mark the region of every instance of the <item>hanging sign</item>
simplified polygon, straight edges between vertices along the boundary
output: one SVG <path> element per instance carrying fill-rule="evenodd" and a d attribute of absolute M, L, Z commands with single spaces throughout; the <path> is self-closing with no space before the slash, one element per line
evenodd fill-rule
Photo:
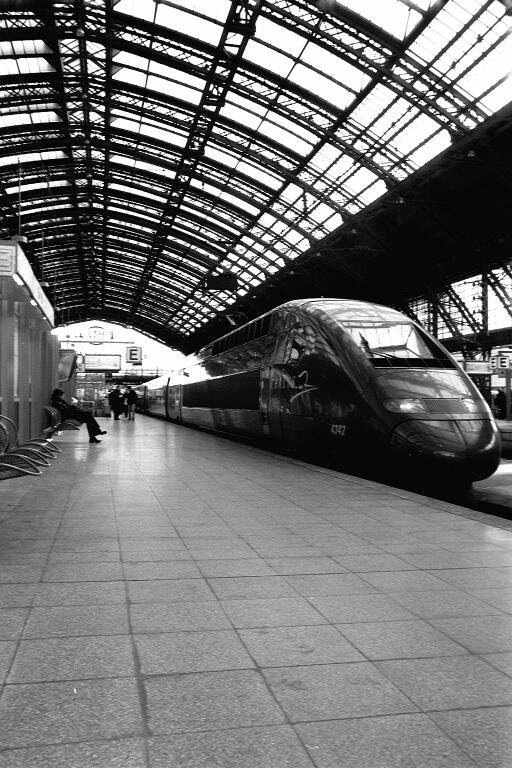
<path fill-rule="evenodd" d="M 142 365 L 142 348 L 133 346 L 126 348 L 126 362 L 135 365 Z"/>

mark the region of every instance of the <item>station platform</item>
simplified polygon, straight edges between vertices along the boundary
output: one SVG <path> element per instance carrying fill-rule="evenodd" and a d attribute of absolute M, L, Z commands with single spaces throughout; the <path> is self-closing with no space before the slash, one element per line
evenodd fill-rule
<path fill-rule="evenodd" d="M 99 420 L 108 431 L 100 445 L 89 445 L 86 430 L 65 432 L 54 441 L 63 451 L 42 476 L 3 480 L 0 489 L 0 768 L 345 768 L 455 768 L 512 766 L 512 522 L 312 465 L 208 434 L 138 415 L 134 422 Z"/>

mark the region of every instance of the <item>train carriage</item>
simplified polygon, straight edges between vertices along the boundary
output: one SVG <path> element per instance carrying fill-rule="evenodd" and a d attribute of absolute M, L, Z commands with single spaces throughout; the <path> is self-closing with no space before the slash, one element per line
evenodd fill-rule
<path fill-rule="evenodd" d="M 501 460 L 499 432 L 485 400 L 454 358 L 438 342 L 409 317 L 389 307 L 359 301 L 321 298 L 291 301 L 224 336 L 198 352 L 183 369 L 139 388 L 144 411 L 151 414 L 217 431 L 261 439 L 300 450 L 306 449 L 338 455 L 341 462 L 349 458 L 389 460 L 389 464 L 443 470 L 471 481 L 491 475 Z"/>

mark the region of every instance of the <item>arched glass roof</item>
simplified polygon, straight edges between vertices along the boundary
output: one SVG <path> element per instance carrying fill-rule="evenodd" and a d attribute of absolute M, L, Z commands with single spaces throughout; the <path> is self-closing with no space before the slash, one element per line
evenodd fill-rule
<path fill-rule="evenodd" d="M 59 309 L 61 322 L 99 317 L 129 324 L 179 346 L 239 299 L 317 243 L 511 100 L 512 21 L 510 0 L 160 0 L 2 0 L 0 7 L 0 192 L 2 237 L 21 231 L 29 238 L 28 255 Z M 206 280 L 227 271 L 237 277 L 238 291 L 206 291 Z"/>

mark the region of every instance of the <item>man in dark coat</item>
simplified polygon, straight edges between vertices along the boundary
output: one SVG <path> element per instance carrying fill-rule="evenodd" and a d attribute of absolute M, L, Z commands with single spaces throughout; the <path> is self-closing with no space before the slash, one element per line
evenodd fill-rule
<path fill-rule="evenodd" d="M 71 419 L 78 421 L 81 425 L 85 423 L 88 431 L 90 443 L 101 443 L 96 436 L 106 434 L 106 431 L 102 430 L 93 415 L 89 412 L 79 408 L 76 406 L 67 402 L 63 397 L 63 390 L 59 389 L 54 389 L 51 396 L 51 405 L 62 413 L 62 420 Z"/>
<path fill-rule="evenodd" d="M 109 404 L 114 415 L 114 420 L 119 420 L 119 416 L 123 409 L 123 397 L 119 386 L 118 386 L 108 394 L 108 398 Z"/>

